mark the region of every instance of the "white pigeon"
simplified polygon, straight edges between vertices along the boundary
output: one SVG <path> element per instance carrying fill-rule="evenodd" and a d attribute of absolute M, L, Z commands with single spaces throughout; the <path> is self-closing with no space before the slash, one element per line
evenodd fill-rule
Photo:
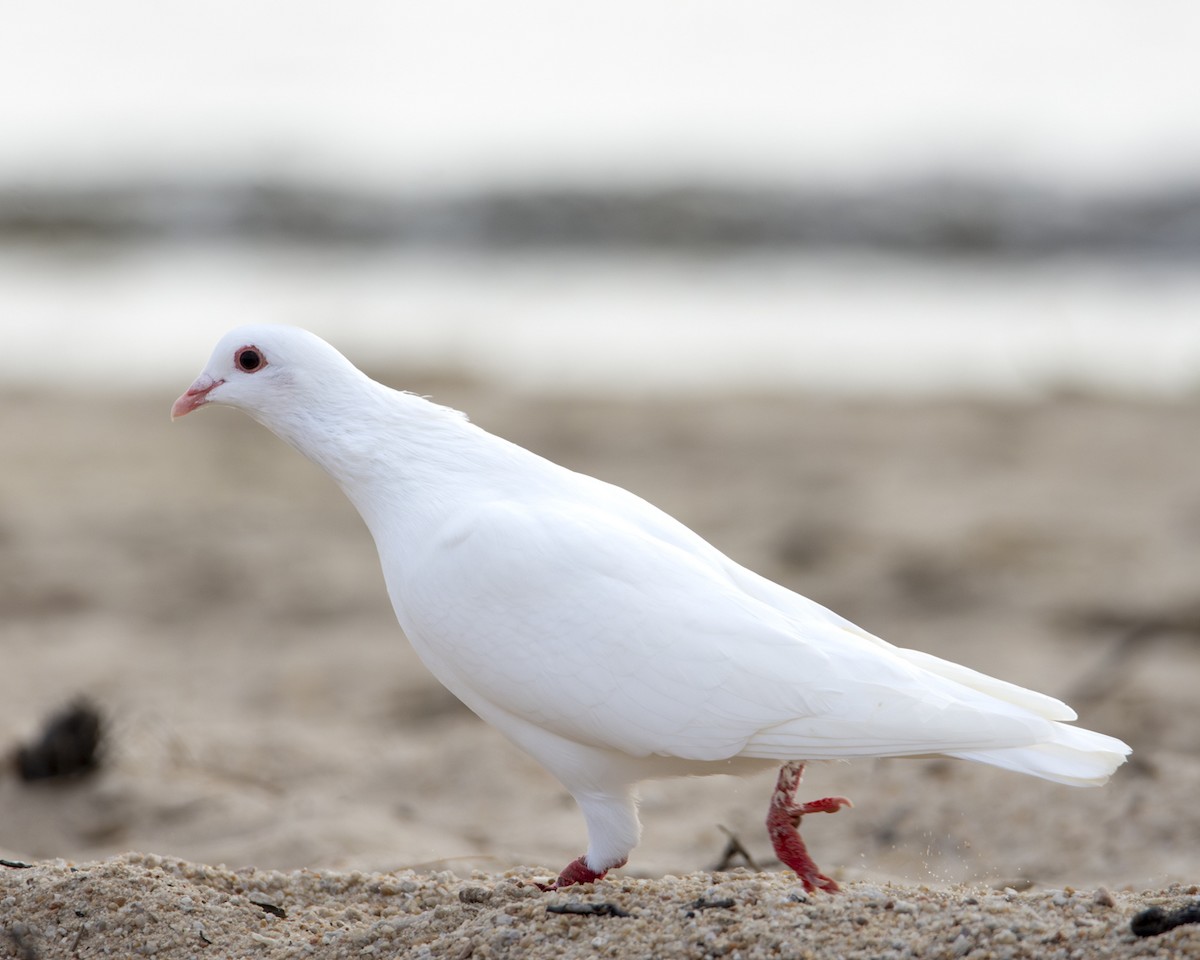
<path fill-rule="evenodd" d="M 212 402 L 240 408 L 329 472 L 357 508 L 374 538 L 397 619 L 425 665 L 451 692 L 554 774 L 578 802 L 587 824 L 588 852 L 565 867 L 552 887 L 595 881 L 624 863 L 640 837 L 634 787 L 649 778 L 741 772 L 782 764 L 766 822 L 777 853 L 809 890 L 838 888 L 810 859 L 797 829 L 801 816 L 849 805 L 841 796 L 800 804 L 794 798 L 806 761 L 856 758 L 949 755 L 1077 786 L 1102 785 L 1131 750 L 1112 737 L 1065 724 L 1077 716 L 1065 703 L 927 654 L 889 645 L 825 608 L 740 566 L 673 518 L 626 490 L 567 469 L 472 425 L 462 413 L 374 382 L 319 337 L 289 326 L 249 326 L 233 330 L 218 343 L 203 373 L 172 406 L 173 419 Z"/>

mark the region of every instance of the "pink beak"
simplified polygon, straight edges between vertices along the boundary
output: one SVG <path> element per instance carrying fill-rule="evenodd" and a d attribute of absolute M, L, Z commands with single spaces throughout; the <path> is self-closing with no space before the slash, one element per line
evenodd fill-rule
<path fill-rule="evenodd" d="M 174 420 L 187 414 L 208 402 L 208 394 L 216 387 L 225 382 L 224 380 L 214 380 L 206 375 L 201 375 L 173 404 L 171 410 L 171 419 Z"/>

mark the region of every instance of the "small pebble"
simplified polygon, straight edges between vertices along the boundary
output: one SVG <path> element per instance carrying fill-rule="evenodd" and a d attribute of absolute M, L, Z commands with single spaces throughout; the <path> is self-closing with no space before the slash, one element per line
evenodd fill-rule
<path fill-rule="evenodd" d="M 1099 887 L 1095 892 L 1093 898 L 1093 903 L 1099 906 L 1111 908 L 1116 906 L 1116 902 L 1111 893 L 1104 887 Z"/>

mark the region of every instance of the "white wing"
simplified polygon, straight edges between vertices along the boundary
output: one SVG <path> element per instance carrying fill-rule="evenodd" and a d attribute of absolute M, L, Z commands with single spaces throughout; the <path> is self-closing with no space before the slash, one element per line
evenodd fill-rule
<path fill-rule="evenodd" d="M 1077 718 L 1075 711 L 1059 700 L 917 650 L 897 647 L 873 635 L 813 600 L 792 591 L 732 561 L 693 531 L 666 513 L 626 490 L 583 475 L 576 475 L 577 481 L 589 487 L 587 494 L 621 514 L 654 537 L 677 546 L 718 569 L 747 594 L 771 606 L 795 622 L 797 628 L 805 632 L 823 625 L 838 627 L 873 642 L 891 654 L 945 678 L 1029 710 L 1050 720 L 1069 721 Z"/>
<path fill-rule="evenodd" d="M 727 561 L 728 572 L 735 582 L 748 593 L 771 605 L 784 614 L 798 618 L 803 622 L 815 617 L 870 641 L 892 654 L 916 666 L 978 691 L 1019 706 L 1048 719 L 1059 721 L 1070 721 L 1077 718 L 1075 711 L 1062 701 L 917 650 L 897 647 L 873 635 L 828 609 L 731 561 Z"/>
<path fill-rule="evenodd" d="M 689 531 L 707 550 L 695 550 L 674 521 L 667 525 L 670 541 L 615 513 L 570 501 L 527 506 L 513 501 L 491 502 L 458 514 L 395 588 L 394 597 L 414 641 L 454 677 L 443 677 L 509 713 L 569 739 L 639 756 L 662 755 L 707 761 L 742 756 L 789 759 L 908 755 L 1024 746 L 1052 738 L 1052 724 L 1023 707 L 928 669 L 916 658 L 855 629 L 820 606 L 798 597 L 790 605 L 744 590 L 741 570 Z M 962 667 L 959 674 L 990 681 Z"/>

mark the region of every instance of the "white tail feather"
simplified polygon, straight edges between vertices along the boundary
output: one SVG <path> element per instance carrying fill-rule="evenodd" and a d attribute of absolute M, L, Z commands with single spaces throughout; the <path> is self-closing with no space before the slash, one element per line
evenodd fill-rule
<path fill-rule="evenodd" d="M 947 753 L 947 755 L 990 765 L 1073 786 L 1099 786 L 1105 783 L 1131 752 L 1131 748 L 1120 740 L 1092 731 L 1055 723 L 1056 730 L 1054 740 L 1028 746 Z"/>

